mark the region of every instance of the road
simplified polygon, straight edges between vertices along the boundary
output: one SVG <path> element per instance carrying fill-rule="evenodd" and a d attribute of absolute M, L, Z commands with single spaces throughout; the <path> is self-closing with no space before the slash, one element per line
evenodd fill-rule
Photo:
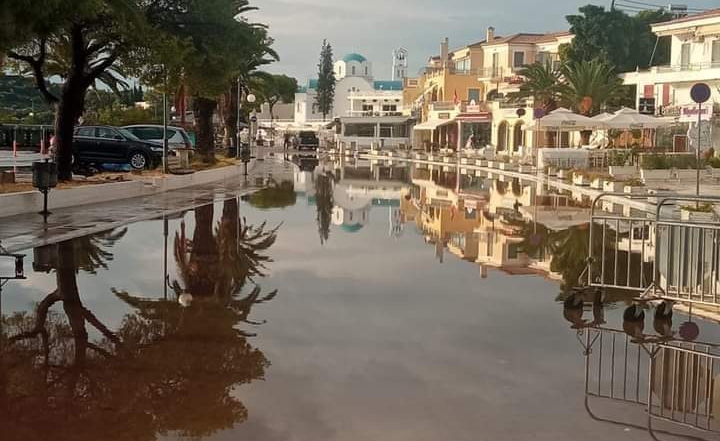
<path fill-rule="evenodd" d="M 13 157 L 13 152 L 6 150 L 0 150 L 0 169 L 3 169 L 15 167 L 31 167 L 32 162 L 40 160 L 42 156 L 38 153 L 30 152 L 18 152 L 17 157 Z"/>

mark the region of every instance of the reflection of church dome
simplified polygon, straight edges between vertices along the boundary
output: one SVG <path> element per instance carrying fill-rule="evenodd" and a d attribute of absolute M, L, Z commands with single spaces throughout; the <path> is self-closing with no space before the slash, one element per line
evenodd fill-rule
<path fill-rule="evenodd" d="M 367 59 L 363 56 L 357 53 L 352 53 L 348 54 L 343 57 L 343 61 L 347 62 L 351 62 L 354 61 L 360 63 L 367 61 Z"/>
<path fill-rule="evenodd" d="M 339 227 L 343 230 L 348 233 L 355 233 L 359 231 L 363 228 L 363 225 L 359 224 L 344 224 Z"/>

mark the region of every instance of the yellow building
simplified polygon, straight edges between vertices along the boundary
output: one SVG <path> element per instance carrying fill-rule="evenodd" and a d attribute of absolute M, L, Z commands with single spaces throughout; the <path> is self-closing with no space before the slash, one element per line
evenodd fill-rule
<path fill-rule="evenodd" d="M 440 55 L 431 57 L 422 75 L 418 78 L 405 79 L 404 99 L 406 113 L 414 116 L 420 122 L 415 126 L 412 141 L 414 147 L 462 149 L 466 147 L 479 148 L 492 147 L 497 154 L 516 155 L 525 155 L 535 143 L 532 132 L 522 130 L 534 117 L 533 102 L 510 102 L 506 95 L 519 89 L 524 80 L 519 74 L 522 67 L 537 61 L 555 63 L 559 61 L 560 46 L 572 42 L 573 35 L 567 32 L 540 34 L 520 33 L 505 37 L 496 36 L 494 28 L 489 27 L 484 40 L 450 51 L 447 37 L 441 44 Z"/>

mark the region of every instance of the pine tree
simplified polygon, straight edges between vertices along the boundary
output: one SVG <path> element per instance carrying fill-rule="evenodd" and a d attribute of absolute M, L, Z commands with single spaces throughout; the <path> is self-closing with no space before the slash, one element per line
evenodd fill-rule
<path fill-rule="evenodd" d="M 316 101 L 319 110 L 323 115 L 323 121 L 327 116 L 332 110 L 334 100 L 336 79 L 334 74 L 333 63 L 333 55 L 331 45 L 324 39 L 320 57 L 320 62 L 318 66 L 318 81 Z"/>

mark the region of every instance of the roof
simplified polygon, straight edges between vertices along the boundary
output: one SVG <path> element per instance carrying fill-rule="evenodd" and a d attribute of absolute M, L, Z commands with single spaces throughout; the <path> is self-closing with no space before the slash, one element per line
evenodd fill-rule
<path fill-rule="evenodd" d="M 374 81 L 373 86 L 375 90 L 396 91 L 403 91 L 403 81 L 393 81 L 381 80 L 379 81 Z"/>
<path fill-rule="evenodd" d="M 486 45 L 509 44 L 507 43 L 522 44 L 532 44 L 536 43 L 547 36 L 547 34 L 518 33 L 502 38 L 497 38 L 491 43 L 486 43 Z"/>
<path fill-rule="evenodd" d="M 367 61 L 365 57 L 359 54 L 355 53 L 351 53 L 346 55 L 345 55 L 342 60 L 342 61 L 346 62 L 350 62 L 355 61 L 361 63 L 365 62 Z"/>
<path fill-rule="evenodd" d="M 720 17 L 720 8 L 716 8 L 701 13 L 690 15 L 676 19 L 668 21 L 661 22 L 653 24 L 653 26 L 660 26 L 676 24 L 695 21 L 696 20 L 706 19 L 709 18 Z"/>

